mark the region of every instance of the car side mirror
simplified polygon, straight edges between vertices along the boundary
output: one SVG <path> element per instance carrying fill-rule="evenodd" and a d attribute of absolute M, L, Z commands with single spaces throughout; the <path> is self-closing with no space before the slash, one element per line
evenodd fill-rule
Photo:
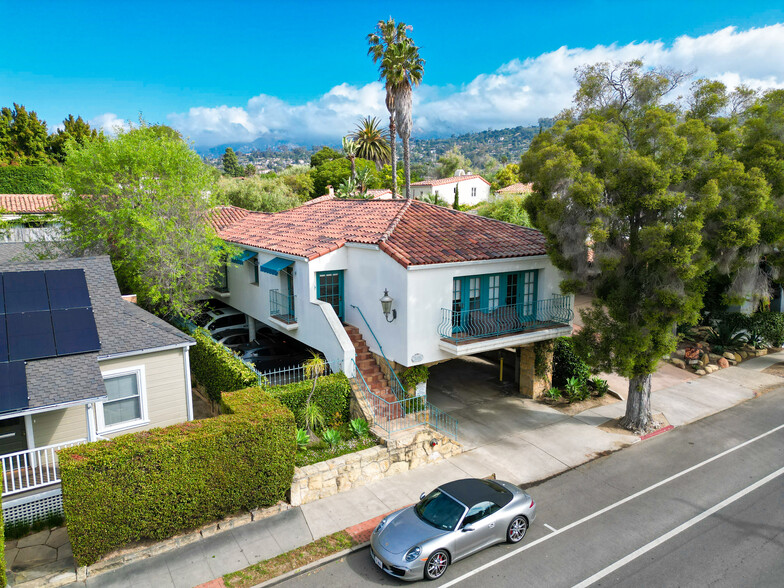
<path fill-rule="evenodd" d="M 462 529 L 462 532 L 467 532 L 474 531 L 475 529 L 474 525 L 472 523 L 468 523 L 470 524 L 466 524 Z"/>
<path fill-rule="evenodd" d="M 425 492 L 421 493 L 419 498 L 421 502 L 422 499 L 423 501 L 426 496 Z"/>

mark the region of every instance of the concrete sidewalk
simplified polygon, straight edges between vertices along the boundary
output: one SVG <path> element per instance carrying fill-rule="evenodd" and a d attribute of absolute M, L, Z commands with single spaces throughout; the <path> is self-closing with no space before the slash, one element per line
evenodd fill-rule
<path fill-rule="evenodd" d="M 597 427 L 623 414 L 626 403 L 620 401 L 570 416 L 540 415 L 520 424 L 516 431 L 505 422 L 500 439 L 481 444 L 449 460 L 414 470 L 286 511 L 272 517 L 208 537 L 179 549 L 109 571 L 78 584 L 93 587 L 191 587 L 217 579 L 226 574 L 308 543 L 320 537 L 363 523 L 416 501 L 421 493 L 448 481 L 465 477 L 479 477 L 495 474 L 500 478 L 524 485 L 565 471 L 604 453 L 640 441 L 637 436 L 608 433 Z M 708 416 L 751 398 L 768 388 L 784 386 L 784 378 L 764 372 L 767 368 L 784 361 L 784 352 L 746 361 L 741 364 L 692 381 L 680 382 L 652 393 L 653 412 L 662 412 L 670 423 L 677 426 Z M 209 586 L 221 586 L 223 582 L 217 580 Z"/>

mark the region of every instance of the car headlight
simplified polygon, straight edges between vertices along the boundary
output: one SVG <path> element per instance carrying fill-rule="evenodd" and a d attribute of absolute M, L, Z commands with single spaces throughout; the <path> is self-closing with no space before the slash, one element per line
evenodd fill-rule
<path fill-rule="evenodd" d="M 412 562 L 420 556 L 421 552 L 421 547 L 417 546 L 412 548 L 406 553 L 405 558 L 406 562 Z"/>
<path fill-rule="evenodd" d="M 374 531 L 374 533 L 379 533 L 386 525 L 388 523 L 389 517 L 385 517 L 378 525 Z"/>

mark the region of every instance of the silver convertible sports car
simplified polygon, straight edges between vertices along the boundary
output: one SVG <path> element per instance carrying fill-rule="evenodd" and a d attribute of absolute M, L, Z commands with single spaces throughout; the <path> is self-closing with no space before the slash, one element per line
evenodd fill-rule
<path fill-rule="evenodd" d="M 376 565 L 389 574 L 404 580 L 437 579 L 444 574 L 449 564 L 494 544 L 502 542 L 516 543 L 522 540 L 530 523 L 535 519 L 536 505 L 530 495 L 511 483 L 486 479 L 463 479 L 444 484 L 427 495 L 422 494 L 419 503 L 388 515 L 378 524 L 371 537 L 371 556 Z"/>

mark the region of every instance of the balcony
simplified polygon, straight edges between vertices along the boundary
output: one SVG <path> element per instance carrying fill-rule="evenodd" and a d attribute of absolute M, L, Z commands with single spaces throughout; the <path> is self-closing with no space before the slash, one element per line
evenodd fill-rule
<path fill-rule="evenodd" d="M 72 441 L 0 456 L 0 463 L 4 483 L 2 496 L 4 497 L 57 484 L 61 482 L 57 452 L 60 449 L 86 443 L 86 438 Z"/>
<path fill-rule="evenodd" d="M 296 300 L 296 295 L 282 294 L 279 290 L 275 289 L 269 291 L 270 299 L 270 318 L 280 326 L 289 331 L 296 329 L 298 327 L 295 310 Z"/>
<path fill-rule="evenodd" d="M 570 334 L 571 330 L 571 322 L 574 316 L 570 296 L 556 296 L 552 298 L 531 303 L 469 309 L 441 309 L 441 319 L 438 329 L 441 341 L 438 347 L 455 355 L 467 355 L 500 348 L 517 346 Z"/>

